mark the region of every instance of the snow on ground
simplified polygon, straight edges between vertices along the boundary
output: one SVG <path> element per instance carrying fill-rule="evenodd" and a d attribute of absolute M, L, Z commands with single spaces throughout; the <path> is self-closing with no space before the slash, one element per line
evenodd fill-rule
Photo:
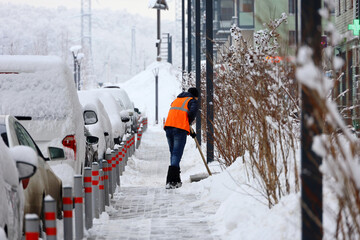
<path fill-rule="evenodd" d="M 236 162 L 223 172 L 216 163 L 209 164 L 211 171 L 217 173 L 199 182 L 190 183 L 190 175 L 207 172 L 194 142 L 189 136 L 181 163 L 181 177 L 184 185 L 175 191 L 179 198 L 190 195 L 194 196 L 192 206 L 199 206 L 204 211 L 208 213 L 205 218 L 198 219 L 201 221 L 206 221 L 211 228 L 211 233 L 215 238 L 219 236 L 223 239 L 300 239 L 301 224 L 300 219 L 300 194 L 294 194 L 284 197 L 279 204 L 271 209 L 267 207 L 266 202 L 256 191 L 246 184 L 245 173 L 240 161 Z M 124 174 L 121 178 L 121 187 L 118 191 L 115 199 L 119 201 L 125 197 L 121 190 L 138 187 L 151 189 L 153 188 L 164 189 L 169 155 L 165 134 L 162 128 L 162 123 L 154 125 L 155 116 L 154 111 L 155 98 L 154 91 L 154 77 L 152 71 L 156 66 L 160 68 L 159 84 L 160 88 L 159 95 L 159 111 L 161 118 L 166 116 L 170 103 L 180 91 L 180 84 L 176 77 L 177 72 L 167 63 L 154 63 L 141 73 L 121 86 L 125 89 L 137 107 L 149 117 L 149 129 L 145 133 L 140 147 L 129 161 Z M 95 223 L 96 227 L 89 231 L 93 237 L 94 230 L 112 231 L 110 225 L 126 224 L 123 220 L 111 220 L 111 216 L 119 211 L 111 207 Z M 146 219 L 138 220 L 140 225 L 149 230 L 151 225 Z M 101 228 L 102 224 L 107 224 L 108 228 Z M 151 161 L 151 159 L 158 159 L 159 161 Z M 136 240 L 138 235 L 134 235 Z M 178 206 L 185 208 L 186 206 Z M 206 152 L 204 147 L 203 152 Z"/>
<path fill-rule="evenodd" d="M 188 137 L 181 163 L 181 176 L 184 186 L 175 190 L 165 190 L 165 184 L 166 174 L 170 156 L 162 123 L 155 125 L 154 107 L 155 103 L 153 68 L 160 67 L 159 115 L 165 118 L 171 102 L 180 91 L 180 83 L 176 78 L 180 73 L 176 71 L 168 63 L 154 63 L 143 72 L 121 85 L 138 108 L 149 117 L 149 129 L 144 133 L 140 147 L 129 160 L 124 173 L 121 177 L 121 187 L 117 189 L 111 204 L 99 219 L 95 219 L 93 228 L 86 232 L 87 239 L 172 239 L 168 232 L 175 234 L 180 239 L 212 239 L 241 240 L 266 239 L 301 239 L 300 194 L 291 194 L 282 198 L 279 204 L 269 209 L 264 198 L 250 185 L 241 161 L 236 162 L 226 170 L 222 170 L 216 163 L 211 163 L 210 168 L 214 175 L 199 182 L 190 183 L 190 175 L 207 172 L 192 138 Z M 325 239 L 329 239 L 327 231 L 334 228 L 333 222 L 327 216 L 324 220 L 325 226 Z M 333 207 L 335 202 L 331 197 L 331 192 L 325 187 L 324 192 L 324 198 L 328 205 Z M 196 237 L 191 238 L 188 233 L 192 233 Z M 206 153 L 205 145 L 202 152 Z"/>
<path fill-rule="evenodd" d="M 170 63 L 161 63 L 155 62 L 147 67 L 147 69 L 124 83 L 118 85 L 127 92 L 130 98 L 138 109 L 148 117 L 150 123 L 154 123 L 155 119 L 155 77 L 153 71 L 157 68 L 159 68 L 158 79 L 158 118 L 160 122 L 166 117 L 171 103 L 181 91 L 180 78 L 181 80 L 181 72 L 177 71 Z"/>

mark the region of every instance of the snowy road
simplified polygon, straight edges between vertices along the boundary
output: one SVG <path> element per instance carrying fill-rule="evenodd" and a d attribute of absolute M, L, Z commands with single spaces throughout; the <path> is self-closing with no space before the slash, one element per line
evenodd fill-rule
<path fill-rule="evenodd" d="M 140 147 L 129 161 L 124 174 L 121 178 L 121 189 L 118 188 L 111 202 L 111 207 L 107 208 L 107 211 L 101 215 L 100 219 L 94 220 L 94 227 L 88 231 L 88 240 L 102 239 L 202 239 L 222 239 L 211 234 L 211 227 L 207 221 L 208 217 L 214 214 L 214 206 L 208 207 L 198 201 L 198 195 L 191 193 L 184 193 L 178 190 L 165 190 L 165 179 L 169 160 L 169 155 L 168 148 L 164 131 L 159 128 L 150 126 L 148 130 L 143 136 L 142 142 Z"/>

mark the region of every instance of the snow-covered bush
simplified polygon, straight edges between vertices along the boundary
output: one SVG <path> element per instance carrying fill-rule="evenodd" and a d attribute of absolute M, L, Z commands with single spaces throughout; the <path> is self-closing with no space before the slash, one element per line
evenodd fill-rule
<path fill-rule="evenodd" d="M 330 75 L 330 79 L 323 74 L 321 78 L 315 78 L 311 79 L 299 78 L 300 82 L 311 91 L 312 101 L 315 111 L 315 121 L 320 123 L 322 134 L 315 137 L 312 148 L 322 159 L 322 164 L 320 169 L 323 174 L 325 188 L 330 189 L 331 195 L 326 197 L 337 200 L 336 204 L 325 198 L 324 208 L 326 212 L 331 212 L 330 216 L 334 229 L 324 229 L 325 233 L 329 235 L 329 239 L 359 239 L 360 237 L 360 173 L 360 145 L 359 138 L 349 128 L 344 121 L 350 110 L 356 110 L 359 106 L 349 104 L 339 113 L 336 102 L 339 97 L 347 92 L 351 92 L 351 89 L 343 89 L 339 96 L 334 95 L 336 86 L 344 73 L 340 70 L 344 62 L 340 57 L 334 56 L 334 47 L 345 38 L 339 34 L 330 20 L 330 10 L 335 8 L 335 4 L 333 0 L 326 0 L 326 8 L 321 9 L 320 13 L 324 19 L 328 21 L 326 28 L 328 39 L 328 47 L 323 50 L 323 63 L 330 63 L 324 69 L 336 74 Z M 300 48 L 298 59 L 303 60 L 300 64 L 297 75 L 303 75 L 305 67 L 310 65 L 312 61 L 306 61 L 306 58 L 312 53 Z"/>
<path fill-rule="evenodd" d="M 215 66 L 214 83 L 214 143 L 216 148 L 217 160 L 227 166 L 231 165 L 236 160 L 241 161 L 248 170 L 248 177 L 258 186 L 255 186 L 266 199 L 269 207 L 275 205 L 283 195 L 299 190 L 298 166 L 296 161 L 297 137 L 293 132 L 297 132 L 299 108 L 297 98 L 297 85 L 294 81 L 294 66 L 285 56 L 280 58 L 277 29 L 288 17 L 284 14 L 278 19 L 274 20 L 267 24 L 266 29 L 254 33 L 254 43 L 248 43 L 243 37 L 239 28 L 235 27 L 231 28 L 233 44 L 222 52 Z M 202 111 L 204 131 L 206 120 L 206 84 L 203 78 L 202 100 Z M 190 85 L 194 81 L 190 75 L 187 79 Z"/>

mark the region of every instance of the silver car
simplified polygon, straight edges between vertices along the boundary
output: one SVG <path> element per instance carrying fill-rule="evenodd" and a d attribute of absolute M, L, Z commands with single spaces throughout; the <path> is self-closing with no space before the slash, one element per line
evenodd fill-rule
<path fill-rule="evenodd" d="M 34 174 L 36 170 L 37 160 L 36 153 L 31 148 L 23 146 L 19 146 L 9 149 L 0 137 L 0 226 L 4 231 L 7 239 L 22 239 L 24 208 L 24 199 L 23 186 L 21 180 L 26 180 Z"/>
<path fill-rule="evenodd" d="M 38 161 L 38 168 L 36 173 L 31 177 L 27 187 L 24 192 L 25 196 L 25 200 L 24 213 L 35 213 L 44 221 L 44 200 L 45 196 L 49 195 L 57 201 L 57 218 L 62 219 L 62 181 L 52 170 L 48 163 L 48 161 L 58 158 L 64 159 L 64 152 L 62 148 L 48 147 L 50 159 L 45 158 L 32 138 L 21 124 L 14 117 L 7 115 L 0 115 L 0 134 L 4 141 L 10 148 L 21 145 L 31 147 L 36 152 Z"/>

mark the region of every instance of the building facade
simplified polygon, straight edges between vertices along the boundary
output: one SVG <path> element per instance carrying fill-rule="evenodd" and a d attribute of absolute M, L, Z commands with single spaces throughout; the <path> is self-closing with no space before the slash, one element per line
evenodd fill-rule
<path fill-rule="evenodd" d="M 254 32 L 265 28 L 263 25 L 271 20 L 281 17 L 282 13 L 286 13 L 288 17 L 287 23 L 281 25 L 278 32 L 280 36 L 279 40 L 283 51 L 282 55 L 295 54 L 296 33 L 295 20 L 295 0 L 273 0 L 271 1 L 265 0 L 214 0 L 214 37 L 215 41 L 221 44 L 229 39 L 230 33 L 230 29 L 233 24 L 237 25 L 242 31 L 243 36 L 252 44 L 252 41 Z"/>
<path fill-rule="evenodd" d="M 344 64 L 336 76 L 341 76 L 336 83 L 332 98 L 337 99 L 338 108 L 343 114 L 345 121 L 348 125 L 353 125 L 356 130 L 360 130 L 360 126 L 359 122 L 360 116 L 359 107 L 351 107 L 360 105 L 359 96 L 359 49 L 359 39 L 358 32 L 349 30 L 349 26 L 354 24 L 354 20 L 359 18 L 359 0 L 335 0 L 335 27 L 342 37 L 342 41 L 335 48 L 335 54 L 344 60 Z"/>

